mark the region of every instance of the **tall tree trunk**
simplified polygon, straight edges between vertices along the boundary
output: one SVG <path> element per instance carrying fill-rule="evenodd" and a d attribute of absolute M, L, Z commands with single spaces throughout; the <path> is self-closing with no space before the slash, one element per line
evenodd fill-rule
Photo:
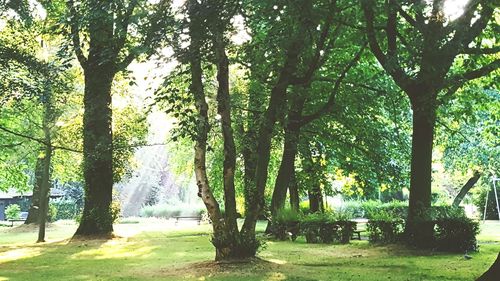
<path fill-rule="evenodd" d="M 296 178 L 296 174 L 295 170 L 293 171 L 292 172 L 292 179 L 290 185 L 289 183 L 290 203 L 291 209 L 298 212 L 300 208 L 300 200 L 298 187 L 298 183 Z"/>
<path fill-rule="evenodd" d="M 213 29 L 215 33 L 213 38 L 214 48 L 217 64 L 217 74 L 218 86 L 217 99 L 218 105 L 217 109 L 220 119 L 222 129 L 224 150 L 223 174 L 225 207 L 225 220 L 227 235 L 233 246 L 237 246 L 238 242 L 236 237 L 238 234 L 236 202 L 235 195 L 236 197 L 234 180 L 236 165 L 236 151 L 232 126 L 231 115 L 231 108 L 229 82 L 229 61 L 225 51 L 225 46 L 223 29 L 217 26 Z M 234 255 L 234 252 L 229 255 Z"/>
<path fill-rule="evenodd" d="M 44 156 L 42 162 L 42 172 L 40 190 L 40 196 L 39 200 L 40 206 L 40 210 L 38 219 L 39 229 L 37 243 L 45 242 L 45 231 L 48 211 L 51 181 L 51 160 L 53 151 L 51 141 L 51 127 L 54 122 L 52 98 L 51 90 L 48 90 L 44 103 L 44 111 L 43 128 L 45 145 Z"/>
<path fill-rule="evenodd" d="M 217 99 L 218 103 L 218 111 L 221 116 L 221 120 L 224 140 L 224 192 L 227 205 L 225 219 L 221 214 L 220 208 L 211 190 L 206 169 L 206 158 L 207 138 L 209 130 L 208 105 L 206 101 L 202 78 L 201 56 L 200 51 L 202 44 L 202 33 L 203 18 L 200 13 L 203 8 L 196 0 L 188 0 L 188 10 L 191 21 L 189 28 L 191 41 L 189 58 L 191 69 L 191 91 L 194 97 L 198 114 L 197 119 L 197 132 L 195 144 L 195 175 L 198 187 L 198 195 L 204 203 L 212 223 L 214 234 L 212 242 L 216 249 L 216 261 L 242 257 L 238 250 L 240 241 L 236 220 L 236 210 L 234 180 L 235 161 L 236 155 L 233 134 L 231 126 L 230 113 L 229 84 L 229 75 L 228 60 L 224 50 L 223 33 L 219 30 L 215 30 L 213 39 L 216 55 L 218 71 L 217 77 L 219 84 Z"/>
<path fill-rule="evenodd" d="M 208 106 L 206 102 L 202 80 L 202 75 L 201 60 L 199 52 L 199 42 L 195 36 L 191 35 L 191 44 L 192 52 L 190 61 L 191 69 L 191 91 L 194 96 L 198 114 L 197 119 L 197 132 L 195 144 L 194 165 L 195 176 L 198 188 L 198 195 L 202 200 L 205 205 L 213 227 L 214 234 L 214 238 L 223 237 L 225 233 L 224 228 L 224 220 L 221 214 L 219 205 L 212 193 L 209 183 L 206 168 L 206 160 L 207 138 L 209 129 Z M 216 260 L 223 259 L 225 252 L 222 245 L 219 247 L 215 244 L 216 250 Z M 194 15 L 192 9 L 189 15 Z"/>
<path fill-rule="evenodd" d="M 255 178 L 257 162 L 257 141 L 258 127 L 259 121 L 262 117 L 260 111 L 264 107 L 263 103 L 264 97 L 262 97 L 263 91 L 257 90 L 251 87 L 250 88 L 249 93 L 248 112 L 246 128 L 242 145 L 242 153 L 244 165 L 244 191 L 243 189 L 245 200 L 245 214 L 249 214 L 252 204 L 252 200 L 250 199 L 253 195 L 255 184 Z"/>
<path fill-rule="evenodd" d="M 111 92 L 112 83 L 118 67 L 117 62 L 118 53 L 116 35 L 114 31 L 116 27 L 113 16 L 111 12 L 113 4 L 109 1 L 91 1 L 92 15 L 88 28 L 89 42 L 88 57 L 83 65 L 85 82 L 84 99 L 83 134 L 83 157 L 84 163 L 83 172 L 85 183 L 85 200 L 83 214 L 78 228 L 75 235 L 111 237 L 113 230 L 113 217 L 111 211 L 113 180 L 113 160 Z"/>
<path fill-rule="evenodd" d="M 278 211 L 284 208 L 286 200 L 287 191 L 292 182 L 292 177 L 295 170 L 295 159 L 297 154 L 300 135 L 300 123 L 305 100 L 303 97 L 296 97 L 292 102 L 288 117 L 287 124 L 285 128 L 285 132 L 283 154 L 275 184 L 271 202 L 271 216 L 276 216 Z"/>
<path fill-rule="evenodd" d="M 52 148 L 50 144 L 48 144 L 45 150 L 45 154 L 43 160 L 43 170 L 42 183 L 40 193 L 40 203 L 39 222 L 38 220 L 39 227 L 39 231 L 38 236 L 37 243 L 45 242 L 45 233 L 46 223 L 48 215 L 48 210 L 50 190 L 50 172 L 51 166 Z"/>
<path fill-rule="evenodd" d="M 314 163 L 310 145 L 307 141 L 302 146 L 301 153 L 303 160 L 303 172 L 309 176 L 308 188 L 309 206 L 311 213 L 320 212 L 324 211 L 323 199 L 320 180 L 321 175 L 319 173 L 320 168 L 317 162 Z"/>
<path fill-rule="evenodd" d="M 32 223 L 38 224 L 39 220 L 40 206 L 40 200 L 41 196 L 40 192 L 43 180 L 42 181 L 43 173 L 43 158 L 38 157 L 36 162 L 35 171 L 35 179 L 33 189 L 32 197 L 30 206 L 25 224 L 34 224 Z M 46 153 L 43 149 L 40 153 Z"/>
<path fill-rule="evenodd" d="M 113 231 L 113 221 L 111 211 L 113 180 L 113 168 L 112 123 L 111 96 L 111 88 L 114 75 L 113 67 L 109 64 L 99 65 L 98 61 L 91 61 L 89 58 L 89 63 L 85 71 L 84 118 L 83 130 L 84 138 L 84 168 L 85 190 L 85 201 L 83 213 L 80 223 L 75 235 L 85 235 L 110 236 Z"/>
<path fill-rule="evenodd" d="M 433 235 L 433 224 L 429 222 L 430 217 L 431 197 L 432 165 L 432 156 L 434 132 L 435 121 L 436 119 L 435 94 L 424 90 L 420 91 L 417 89 L 416 93 L 411 100 L 413 112 L 412 154 L 409 205 L 409 212 L 405 230 L 409 242 L 418 246 L 426 247 L 432 245 Z"/>
<path fill-rule="evenodd" d="M 452 206 L 458 207 L 464 198 L 465 196 L 469 191 L 475 185 L 479 179 L 481 174 L 480 173 L 479 171 L 475 171 L 473 177 L 470 178 L 467 182 L 461 189 L 460 191 L 455 198 L 452 204 Z"/>
<path fill-rule="evenodd" d="M 256 224 L 259 214 L 263 207 L 263 201 L 264 193 L 267 181 L 269 160 L 270 162 L 271 143 L 274 127 L 278 117 L 279 112 L 283 110 L 286 103 L 286 95 L 287 89 L 291 82 L 292 77 L 297 65 L 302 43 L 298 40 L 292 44 L 289 48 L 285 62 L 276 84 L 272 89 L 269 104 L 259 126 L 259 132 L 257 145 L 257 149 L 254 153 L 258 154 L 255 177 L 255 188 L 253 194 L 248 198 L 251 207 L 246 215 L 242 230 L 242 234 L 247 237 L 254 237 Z"/>

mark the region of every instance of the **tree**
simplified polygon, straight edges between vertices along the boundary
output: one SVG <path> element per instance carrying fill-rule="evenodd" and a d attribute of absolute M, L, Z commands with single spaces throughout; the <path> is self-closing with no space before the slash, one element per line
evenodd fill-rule
<path fill-rule="evenodd" d="M 445 1 L 437 0 L 430 3 L 392 0 L 387 2 L 364 0 L 362 4 L 366 26 L 366 32 L 372 52 L 384 69 L 407 95 L 410 100 L 413 112 L 413 128 L 409 214 L 406 226 L 406 233 L 410 242 L 424 246 L 432 236 L 432 225 L 427 223 L 431 201 L 431 172 L 432 152 L 437 110 L 440 104 L 440 94 L 451 95 L 468 81 L 487 75 L 500 66 L 500 59 L 491 58 L 481 66 L 474 65 L 462 67 L 466 70 L 461 72 L 459 67 L 453 67 L 458 58 L 499 52 L 497 48 L 488 48 L 481 39 L 483 33 L 487 34 L 495 23 L 488 24 L 497 8 L 493 1 L 470 1 L 465 5 L 463 13 L 456 19 L 447 18 L 444 7 Z M 381 38 L 385 38 L 384 45 L 380 44 Z"/>
<path fill-rule="evenodd" d="M 113 142 L 112 129 L 111 92 L 112 84 L 116 74 L 125 70 L 132 61 L 142 55 L 150 55 L 160 46 L 169 26 L 168 22 L 170 9 L 170 1 L 160 1 L 154 4 L 149 1 L 101 1 L 90 0 L 77 3 L 73 1 L 67 1 L 67 15 L 73 49 L 80 64 L 83 69 L 85 80 L 83 136 L 84 142 L 83 148 L 84 158 L 85 198 L 84 211 L 76 235 L 99 235 L 108 236 L 113 232 L 111 208 L 113 180 Z M 88 38 L 88 43 L 81 38 L 84 33 L 83 38 Z M 88 50 L 85 56 L 84 51 Z"/>

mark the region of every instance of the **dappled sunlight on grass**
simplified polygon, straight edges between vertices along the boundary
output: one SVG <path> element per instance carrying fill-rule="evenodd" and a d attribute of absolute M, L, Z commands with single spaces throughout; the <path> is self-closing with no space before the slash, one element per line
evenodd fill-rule
<path fill-rule="evenodd" d="M 37 256 L 41 254 L 41 248 L 36 247 L 38 248 L 21 248 L 10 250 L 0 253 L 0 264 L 7 262 L 21 259 L 25 258 L 29 258 Z"/>
<path fill-rule="evenodd" d="M 139 244 L 134 242 L 129 242 L 125 239 L 113 239 L 106 242 L 99 246 L 99 248 L 94 249 L 84 250 L 80 252 L 74 254 L 69 257 L 71 259 L 80 259 L 84 258 L 101 259 L 124 258 L 146 258 L 153 252 L 156 247 L 152 246 L 148 246 L 143 244 Z M 85 242 L 81 247 L 86 247 Z"/>
<path fill-rule="evenodd" d="M 282 265 L 287 263 L 287 261 L 276 259 L 268 259 L 268 261 L 273 263 Z"/>
<path fill-rule="evenodd" d="M 306 244 L 302 236 L 296 242 L 286 241 L 268 241 L 266 248 L 259 253 L 259 258 L 247 262 L 225 263 L 214 263 L 214 249 L 210 242 L 210 225 L 186 225 L 174 226 L 167 221 L 153 220 L 144 220 L 134 224 L 124 224 L 115 226 L 119 237 L 111 240 L 70 240 L 75 224 L 56 224 L 49 231 L 49 236 L 65 239 L 58 242 L 38 244 L 33 243 L 32 237 L 36 237 L 36 231 L 21 233 L 19 229 L 14 232 L 2 232 L 0 246 L 0 281 L 61 280 L 195 280 L 241 281 L 260 280 L 290 280 L 301 281 L 324 280 L 357 280 L 362 281 L 387 280 L 389 272 L 392 280 L 472 280 L 489 267 L 500 250 L 499 239 L 495 238 L 500 229 L 500 224 L 488 223 L 479 237 L 489 237 L 493 240 L 482 239 L 480 251 L 476 253 L 468 253 L 474 258 L 465 261 L 462 253 L 453 254 L 428 251 L 415 251 L 399 245 L 372 245 L 365 241 L 354 241 L 348 245 L 336 245 Z M 265 225 L 259 228 L 261 232 Z"/>
<path fill-rule="evenodd" d="M 278 272 L 273 272 L 271 273 L 270 273 L 266 280 L 271 281 L 278 281 L 287 280 L 286 275 L 282 273 Z"/>

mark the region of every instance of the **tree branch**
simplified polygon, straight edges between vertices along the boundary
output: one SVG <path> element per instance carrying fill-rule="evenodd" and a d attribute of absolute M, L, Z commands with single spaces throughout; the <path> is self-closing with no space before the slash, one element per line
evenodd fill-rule
<path fill-rule="evenodd" d="M 452 86 L 457 84 L 461 86 L 467 82 L 487 75 L 496 70 L 500 68 L 500 59 L 497 59 L 480 68 L 456 75 L 448 81 L 448 85 Z"/>
<path fill-rule="evenodd" d="M 124 47 L 128 33 L 128 28 L 130 23 L 130 19 L 133 13 L 133 12 L 137 6 L 138 2 L 137 0 L 132 0 L 129 4 L 126 11 L 125 12 L 122 17 L 116 20 L 120 23 L 117 27 L 117 36 L 115 48 L 115 51 L 118 52 Z"/>
<path fill-rule="evenodd" d="M 368 43 L 365 43 L 361 48 L 356 54 L 354 58 L 352 59 L 339 76 L 336 81 L 333 89 L 327 102 L 318 110 L 316 112 L 306 116 L 303 116 L 298 126 L 303 126 L 318 118 L 322 117 L 326 113 L 332 110 L 335 103 L 337 93 L 339 92 L 340 86 L 348 73 L 352 67 L 354 67 L 361 57 Z"/>
<path fill-rule="evenodd" d="M 388 55 L 384 54 L 376 37 L 374 25 L 375 18 L 373 9 L 374 3 L 370 0 L 362 0 L 362 6 L 366 22 L 366 31 L 369 44 L 372 52 L 383 67 L 393 78 L 394 80 L 401 88 L 406 89 L 411 81 L 410 77 L 403 71 L 397 63 L 397 58 L 394 53 L 391 57 L 391 50 L 389 49 Z"/>
<path fill-rule="evenodd" d="M 74 48 L 75 53 L 78 60 L 83 69 L 85 70 L 87 66 L 87 59 L 83 53 L 80 37 L 80 31 L 78 23 L 78 15 L 73 0 L 68 0 L 67 3 L 67 7 L 70 12 L 70 21 L 71 37 L 73 42 Z"/>
<path fill-rule="evenodd" d="M 480 54 L 478 55 L 485 54 L 493 54 L 500 53 L 500 46 L 495 46 L 497 47 L 487 48 L 482 48 L 478 47 L 474 48 L 465 48 L 463 52 L 461 53 L 466 54 Z"/>

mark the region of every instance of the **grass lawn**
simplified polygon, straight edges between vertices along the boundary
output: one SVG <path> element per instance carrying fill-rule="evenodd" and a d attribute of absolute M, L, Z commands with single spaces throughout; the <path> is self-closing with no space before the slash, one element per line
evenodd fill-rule
<path fill-rule="evenodd" d="M 412 251 L 399 246 L 370 246 L 367 241 L 356 241 L 348 245 L 318 245 L 306 244 L 303 239 L 293 242 L 267 242 L 266 248 L 259 253 L 260 259 L 245 263 L 235 264 L 218 264 L 213 262 L 214 250 L 209 240 L 210 226 L 190 224 L 176 227 L 172 222 L 157 220 L 140 220 L 136 223 L 115 225 L 116 234 L 121 237 L 106 241 L 68 241 L 76 227 L 75 223 L 62 221 L 51 225 L 47 231 L 48 243 L 42 244 L 33 243 L 36 239 L 36 228 L 23 226 L 11 228 L 0 227 L 0 281 L 9 280 L 209 280 L 392 280 L 473 280 L 485 271 L 493 262 L 500 249 L 500 222 L 485 222 L 480 237 L 480 251 L 472 254 L 472 260 L 465 260 L 461 254 L 447 254 L 432 252 Z M 264 224 L 259 224 L 259 229 L 263 228 Z"/>

